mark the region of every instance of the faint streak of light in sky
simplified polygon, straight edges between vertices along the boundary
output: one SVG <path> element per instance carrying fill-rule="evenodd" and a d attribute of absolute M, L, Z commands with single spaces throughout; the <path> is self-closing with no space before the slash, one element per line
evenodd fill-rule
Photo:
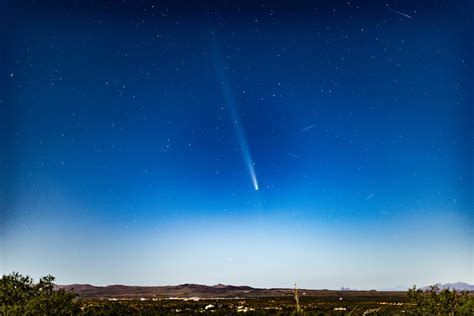
<path fill-rule="evenodd" d="M 410 19 L 412 19 L 412 16 L 406 14 L 402 12 L 389 8 L 387 9 L 393 12 L 401 15 Z"/>
<path fill-rule="evenodd" d="M 287 155 L 294 158 L 300 158 L 300 155 L 292 154 L 293 153 L 288 153 Z"/>
<path fill-rule="evenodd" d="M 301 132 L 307 131 L 308 130 L 316 126 L 318 124 L 313 124 L 309 126 L 308 126 L 301 130 Z"/>
<path fill-rule="evenodd" d="M 222 91 L 226 107 L 230 115 L 241 151 L 242 155 L 250 176 L 254 189 L 258 191 L 259 187 L 251 152 L 247 142 L 245 134 L 240 121 L 240 118 L 232 91 L 225 71 L 226 67 L 225 63 L 220 53 L 215 39 L 212 40 L 213 63 Z"/>

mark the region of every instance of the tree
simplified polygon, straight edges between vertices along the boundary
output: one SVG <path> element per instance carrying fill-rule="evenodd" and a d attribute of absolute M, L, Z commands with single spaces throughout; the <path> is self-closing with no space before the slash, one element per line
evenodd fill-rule
<path fill-rule="evenodd" d="M 69 315 L 81 313 L 79 306 L 74 300 L 76 295 L 72 292 L 54 288 L 54 277 L 50 275 L 40 278 L 39 283 L 34 283 L 32 278 L 15 272 L 8 275 L 3 275 L 0 281 L 0 299 L 1 305 L 0 314 L 5 315 L 36 315 L 40 314 Z"/>

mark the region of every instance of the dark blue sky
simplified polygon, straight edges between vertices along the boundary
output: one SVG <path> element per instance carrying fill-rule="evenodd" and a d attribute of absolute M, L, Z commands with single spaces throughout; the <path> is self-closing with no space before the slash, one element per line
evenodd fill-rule
<path fill-rule="evenodd" d="M 81 1 L 61 5 L 52 1 L 6 1 L 1 4 L 0 107 L 0 235 L 1 273 L 15 270 L 36 276 L 51 273 L 62 283 L 85 282 L 103 284 L 235 283 L 262 286 L 290 286 L 295 282 L 307 287 L 336 288 L 342 286 L 366 288 L 454 281 L 473 281 L 473 118 L 472 107 L 473 5 L 467 1 L 426 1 L 415 4 L 410 1 L 302 1 L 298 3 L 268 1 L 160 2 Z"/>

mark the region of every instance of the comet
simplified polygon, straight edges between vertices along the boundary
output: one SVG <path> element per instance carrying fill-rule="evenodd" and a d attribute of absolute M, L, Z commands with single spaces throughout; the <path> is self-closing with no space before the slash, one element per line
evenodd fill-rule
<path fill-rule="evenodd" d="M 225 103 L 225 107 L 229 113 L 233 125 L 237 140 L 241 150 L 243 160 L 246 166 L 254 189 L 258 192 L 259 187 L 253 159 L 247 140 L 244 129 L 243 129 L 238 111 L 237 106 L 227 75 L 225 71 L 226 67 L 225 63 L 220 53 L 215 38 L 212 42 L 213 63 Z"/>

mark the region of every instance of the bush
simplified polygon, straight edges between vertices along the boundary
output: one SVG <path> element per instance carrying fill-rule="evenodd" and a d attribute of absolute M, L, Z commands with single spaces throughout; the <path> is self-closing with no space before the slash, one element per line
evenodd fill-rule
<path fill-rule="evenodd" d="M 467 291 L 459 292 L 453 289 L 453 290 L 446 289 L 440 290 L 437 285 L 432 285 L 429 290 L 425 291 L 418 289 L 415 286 L 408 291 L 408 296 L 415 301 L 415 306 L 411 311 L 410 309 L 411 314 L 422 315 L 474 315 L 474 300 L 469 295 Z"/>
<path fill-rule="evenodd" d="M 3 275 L 0 281 L 0 300 L 1 304 L 0 315 L 7 315 L 69 315 L 81 313 L 79 306 L 74 300 L 76 296 L 73 292 L 69 292 L 62 289 L 55 290 L 54 285 L 54 277 L 49 275 L 41 278 L 38 283 L 34 283 L 32 278 L 14 272 L 8 275 Z"/>

